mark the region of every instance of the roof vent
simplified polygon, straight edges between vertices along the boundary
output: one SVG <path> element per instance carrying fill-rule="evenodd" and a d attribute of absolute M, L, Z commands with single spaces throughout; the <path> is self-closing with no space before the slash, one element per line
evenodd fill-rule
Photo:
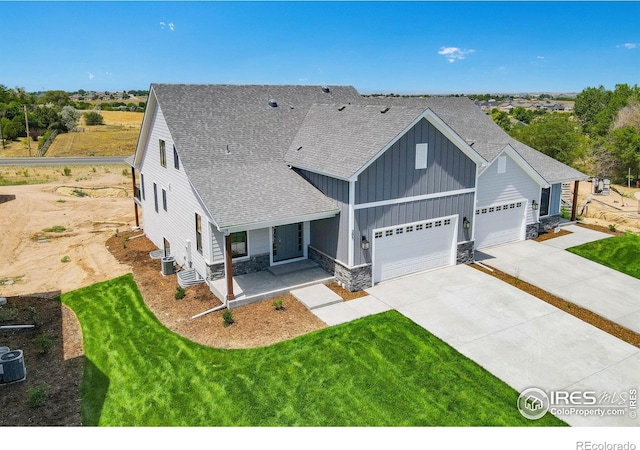
<path fill-rule="evenodd" d="M 229 150 L 229 146 L 227 143 L 225 152 L 227 155 L 231 153 L 230 148 Z"/>
<path fill-rule="evenodd" d="M 380 112 L 383 114 L 389 111 L 390 108 L 388 107 L 384 107 L 386 108 L 383 108 Z"/>
<path fill-rule="evenodd" d="M 346 105 L 343 105 L 339 107 L 338 110 L 339 111 L 343 111 L 346 107 Z"/>
<path fill-rule="evenodd" d="M 296 151 L 300 151 L 302 148 L 302 146 L 298 146 L 296 150 Z"/>
<path fill-rule="evenodd" d="M 330 91 L 329 87 L 327 86 L 322 86 L 322 91 L 325 93 L 329 93 Z"/>
<path fill-rule="evenodd" d="M 278 105 L 275 99 L 270 99 L 268 102 L 269 106 L 273 107 L 277 107 Z"/>

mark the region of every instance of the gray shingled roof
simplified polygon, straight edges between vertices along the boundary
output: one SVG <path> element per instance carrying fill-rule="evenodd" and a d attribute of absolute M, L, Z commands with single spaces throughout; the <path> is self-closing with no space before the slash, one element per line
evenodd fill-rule
<path fill-rule="evenodd" d="M 388 144 L 393 141 L 415 120 L 425 111 L 425 107 L 411 107 L 395 106 L 391 108 L 382 108 L 378 105 L 315 105 L 309 111 L 285 156 L 285 161 L 294 166 L 308 169 L 345 179 L 349 178 Z"/>
<path fill-rule="evenodd" d="M 219 227 L 224 228 L 286 219 L 336 210 L 336 205 L 292 170 L 288 169 L 283 160 L 283 156 L 312 104 L 316 103 L 357 101 L 362 98 L 353 87 L 329 86 L 329 92 L 325 92 L 321 86 L 216 85 L 177 85 L 153 84 L 151 88 L 166 121 L 185 171 Z M 277 102 L 276 108 L 268 104 L 271 98 Z"/>
<path fill-rule="evenodd" d="M 179 85 L 153 84 L 151 88 L 166 121 L 184 168 L 195 188 L 220 228 L 234 227 L 299 218 L 303 216 L 335 211 L 337 206 L 285 164 L 288 163 L 347 178 L 363 166 L 428 107 L 487 161 L 492 161 L 508 143 L 549 183 L 586 178 L 583 174 L 511 138 L 484 113 L 468 99 L 444 97 L 414 98 L 382 97 L 364 98 L 352 87 L 330 85 L 327 93 L 321 86 L 251 85 Z M 392 106 L 385 114 L 379 113 L 383 106 Z M 270 100 L 275 100 L 278 106 L 270 106 Z"/>
<path fill-rule="evenodd" d="M 578 179 L 586 179 L 586 175 L 512 138 L 468 98 L 460 97 L 377 97 L 366 99 L 376 104 L 399 105 L 416 105 L 428 107 L 437 115 L 485 159 L 490 163 L 503 150 L 506 145 L 511 145 L 549 184 Z"/>

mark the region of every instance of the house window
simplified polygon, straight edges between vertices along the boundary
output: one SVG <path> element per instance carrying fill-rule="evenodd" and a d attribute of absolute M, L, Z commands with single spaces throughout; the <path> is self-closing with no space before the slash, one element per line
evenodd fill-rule
<path fill-rule="evenodd" d="M 541 191 L 541 195 L 539 212 L 540 216 L 546 216 L 549 214 L 549 210 L 550 198 L 551 188 L 543 188 Z"/>
<path fill-rule="evenodd" d="M 154 203 L 155 211 L 158 212 L 158 196 L 157 187 L 156 183 L 153 183 L 154 197 Z"/>
<path fill-rule="evenodd" d="M 164 189 L 162 189 L 162 198 L 163 208 L 166 212 L 167 210 L 167 197 L 166 190 Z"/>
<path fill-rule="evenodd" d="M 201 217 L 200 215 L 196 213 L 195 216 L 196 239 L 196 248 L 198 252 L 202 254 L 202 224 Z"/>
<path fill-rule="evenodd" d="M 179 159 L 175 145 L 173 147 L 173 153 L 174 165 L 175 169 L 179 169 L 180 168 L 179 163 Z"/>
<path fill-rule="evenodd" d="M 231 243 L 232 258 L 235 258 L 248 256 L 247 243 L 247 234 L 246 230 L 241 232 L 237 232 L 230 235 Z"/>
<path fill-rule="evenodd" d="M 141 172 L 140 176 L 141 184 L 141 191 L 142 199 L 145 200 L 145 189 L 144 176 Z"/>
<path fill-rule="evenodd" d="M 159 140 L 160 156 L 160 160 L 161 166 L 166 167 L 166 156 L 165 141 L 163 140 Z"/>
<path fill-rule="evenodd" d="M 500 174 L 505 173 L 506 171 L 506 156 L 501 156 L 498 158 L 498 162 L 497 173 Z"/>
<path fill-rule="evenodd" d="M 419 143 L 416 144 L 415 167 L 416 170 L 421 169 L 427 169 L 427 163 L 428 143 Z"/>

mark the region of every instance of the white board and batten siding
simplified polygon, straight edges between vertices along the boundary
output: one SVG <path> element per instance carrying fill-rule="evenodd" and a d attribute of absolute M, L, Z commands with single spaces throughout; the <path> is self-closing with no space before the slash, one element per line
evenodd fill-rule
<path fill-rule="evenodd" d="M 153 114 L 150 130 L 144 146 L 145 151 L 141 162 L 140 171 L 144 177 L 145 199 L 141 202 L 145 235 L 159 248 L 163 248 L 163 238 L 170 242 L 171 253 L 175 258 L 178 265 L 188 267 L 187 241 L 190 241 L 192 267 L 204 276 L 206 272 L 205 263 L 223 262 L 223 235 L 214 228 L 207 219 L 207 216 L 190 183 L 181 162 L 177 170 L 174 165 L 173 141 L 161 111 L 158 105 Z M 202 217 L 202 253 L 198 252 L 196 242 L 195 213 Z M 166 167 L 161 166 L 159 140 L 165 140 L 166 158 Z M 157 184 L 158 200 L 158 212 L 155 211 L 153 183 Z M 167 199 L 167 210 L 163 210 L 162 192 L 164 188 Z"/>
<path fill-rule="evenodd" d="M 458 221 L 458 216 L 454 215 L 373 230 L 372 257 L 372 284 L 409 274 L 455 264 Z"/>
<path fill-rule="evenodd" d="M 478 183 L 476 207 L 474 218 L 474 236 L 476 249 L 524 239 L 526 224 L 537 223 L 537 217 L 531 206 L 531 200 L 539 201 L 540 187 L 508 154 L 502 154 L 478 176 Z"/>

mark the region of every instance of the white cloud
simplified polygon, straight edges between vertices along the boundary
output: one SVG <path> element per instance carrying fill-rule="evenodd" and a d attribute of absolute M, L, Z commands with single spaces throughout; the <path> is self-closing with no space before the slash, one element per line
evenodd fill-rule
<path fill-rule="evenodd" d="M 89 72 L 88 75 L 88 79 L 91 80 L 96 76 L 93 73 Z"/>
<path fill-rule="evenodd" d="M 623 47 L 627 49 L 634 49 L 636 48 L 638 44 L 636 43 L 626 43 L 621 45 L 621 47 Z M 620 47 L 619 45 L 618 47 Z"/>
<path fill-rule="evenodd" d="M 467 55 L 475 52 L 475 49 L 462 49 L 455 47 L 441 47 L 437 54 L 443 55 L 447 60 L 450 64 L 458 60 L 463 60 Z"/>
<path fill-rule="evenodd" d="M 546 58 L 543 56 L 538 56 L 537 55 L 536 59 L 542 60 Z"/>
<path fill-rule="evenodd" d="M 175 25 L 173 22 L 169 22 L 168 24 L 162 21 L 158 23 L 160 24 L 161 29 L 165 29 L 165 27 L 168 27 L 170 31 L 174 31 L 175 27 Z"/>

